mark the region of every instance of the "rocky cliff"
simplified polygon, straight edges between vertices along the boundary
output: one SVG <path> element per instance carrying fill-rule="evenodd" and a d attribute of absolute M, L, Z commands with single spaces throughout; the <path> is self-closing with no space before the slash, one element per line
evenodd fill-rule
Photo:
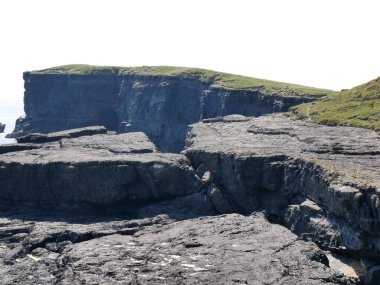
<path fill-rule="evenodd" d="M 44 284 L 217 284 L 380 284 L 380 135 L 372 130 L 350 127 L 330 127 L 291 119 L 283 114 L 275 114 L 298 102 L 314 100 L 326 91 L 195 69 L 160 67 L 131 69 L 110 67 L 67 66 L 25 74 L 25 108 L 27 117 L 18 121 L 15 132 L 18 144 L 0 145 L 0 271 L 3 283 Z M 107 125 L 77 128 L 92 124 Z"/>
<path fill-rule="evenodd" d="M 168 67 L 116 68 L 111 69 L 86 66 L 80 66 L 80 68 L 64 67 L 24 73 L 25 86 L 24 105 L 26 117 L 17 120 L 13 136 L 17 137 L 34 132 L 44 133 L 94 125 L 104 125 L 110 130 L 121 132 L 142 131 L 163 151 L 177 152 L 183 149 L 187 126 L 202 119 L 234 114 L 254 116 L 275 112 L 285 111 L 291 106 L 311 101 L 324 95 L 329 91 L 288 84 L 238 76 L 205 70 Z"/>
<path fill-rule="evenodd" d="M 357 128 L 349 128 L 320 126 L 298 121 L 293 121 L 282 115 L 270 115 L 252 119 L 234 117 L 211 123 L 200 123 L 192 126 L 188 141 L 188 147 L 185 152 L 195 169 L 202 169 L 202 172 L 210 172 L 210 183 L 230 200 L 230 207 L 248 213 L 260 209 L 265 210 L 272 219 L 285 225 L 307 238 L 335 251 L 347 251 L 358 255 L 380 257 L 379 243 L 380 239 L 380 159 L 380 136 L 375 132 Z"/>
<path fill-rule="evenodd" d="M 5 129 L 5 124 L 0 123 L 0 133 L 3 133 Z"/>

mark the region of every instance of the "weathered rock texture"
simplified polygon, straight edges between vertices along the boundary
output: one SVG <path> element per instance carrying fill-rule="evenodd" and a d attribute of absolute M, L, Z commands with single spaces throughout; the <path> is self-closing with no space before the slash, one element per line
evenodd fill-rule
<path fill-rule="evenodd" d="M 283 115 L 270 115 L 249 119 L 234 116 L 210 123 L 199 123 L 192 126 L 188 138 L 186 153 L 196 171 L 209 172 L 212 179 L 208 182 L 214 185 L 229 201 L 229 207 L 248 213 L 259 209 L 264 210 L 275 221 L 282 223 L 304 238 L 315 241 L 325 248 L 348 253 L 358 257 L 380 259 L 380 136 L 375 132 L 357 128 L 320 126 L 299 121 L 293 121 Z"/>
<path fill-rule="evenodd" d="M 259 90 L 246 90 L 230 89 L 212 86 L 210 82 L 203 81 L 196 77 L 187 75 L 170 76 L 98 74 L 86 75 L 60 74 L 41 74 L 27 71 L 24 75 L 25 85 L 24 106 L 26 117 L 17 120 L 13 136 L 19 137 L 31 133 L 48 133 L 68 129 L 96 125 L 104 125 L 110 130 L 122 132 L 130 132 L 141 131 L 147 134 L 154 143 L 163 151 L 177 152 L 183 149 L 187 125 L 197 122 L 202 119 L 233 114 L 255 116 L 275 112 L 285 111 L 291 106 L 314 100 L 306 96 L 268 95 Z"/>
<path fill-rule="evenodd" d="M 5 124 L 0 123 L 0 133 L 3 133 L 5 129 Z"/>
<path fill-rule="evenodd" d="M 24 136 L 17 138 L 17 143 L 42 143 L 58 141 L 65 138 L 74 138 L 84 136 L 89 136 L 99 134 L 107 134 L 107 129 L 102 126 L 93 126 L 89 127 L 73 129 L 57 132 L 52 133 L 48 134 L 34 133 Z"/>
<path fill-rule="evenodd" d="M 169 284 L 221 284 L 271 284 L 351 284 L 357 280 L 345 278 L 329 267 L 326 255 L 317 249 L 316 244 L 325 250 L 343 255 L 362 265 L 363 272 L 356 275 L 368 284 L 378 284 L 380 271 L 380 135 L 372 131 L 358 128 L 321 126 L 299 121 L 294 121 L 280 114 L 255 118 L 238 115 L 210 118 L 191 126 L 187 135 L 187 148 L 182 154 L 160 153 L 146 135 L 140 132 L 114 134 L 99 126 L 44 135 L 34 134 L 19 139 L 22 143 L 0 147 L 0 212 L 3 218 L 0 222 L 0 259 L 3 264 L 0 270 L 7 283 L 37 283 L 37 277 L 48 284 L 97 283 L 99 276 L 104 284 L 155 284 L 159 279 Z M 126 214 L 130 216 L 117 221 L 113 218 L 85 219 L 82 213 L 86 212 L 94 214 Z M 12 214 L 16 209 L 32 207 L 46 211 L 20 216 Z M 76 220 L 63 214 L 70 211 L 79 213 Z M 52 217 L 46 210 L 54 209 Z M 224 216 L 209 217 L 217 214 L 229 214 Z M 58 221 L 67 216 L 68 222 Z M 230 213 L 251 215 L 246 217 Z"/>
<path fill-rule="evenodd" d="M 72 209 L 79 206 L 94 207 L 101 206 L 101 209 L 113 208 L 118 204 L 126 211 L 132 211 L 140 201 L 153 201 L 198 192 L 202 184 L 192 169 L 188 160 L 185 156 L 178 154 L 166 154 L 158 153 L 155 147 L 143 133 L 131 133 L 118 135 L 110 134 L 99 134 L 74 138 L 65 138 L 69 134 L 87 134 L 102 128 L 88 128 L 62 133 L 50 134 L 46 137 L 50 139 L 61 137 L 59 141 L 42 144 L 20 144 L 26 148 L 22 151 L 9 150 L 0 156 L 0 198 L 1 204 L 9 205 L 14 204 L 18 206 L 22 204 L 47 208 L 68 206 Z M 1 146 L 5 148 L 11 146 Z"/>
<path fill-rule="evenodd" d="M 92 218 L 49 215 L 48 219 L 41 215 L 3 213 L 0 219 L 0 271 L 2 284 L 236 284 L 354 284 L 354 280 L 349 280 L 327 266 L 327 256 L 312 243 L 303 241 L 284 227 L 269 223 L 261 213 L 247 217 L 234 214 L 177 221 L 171 220 L 165 215 L 139 220 L 126 220 L 122 218 L 96 219 Z"/>

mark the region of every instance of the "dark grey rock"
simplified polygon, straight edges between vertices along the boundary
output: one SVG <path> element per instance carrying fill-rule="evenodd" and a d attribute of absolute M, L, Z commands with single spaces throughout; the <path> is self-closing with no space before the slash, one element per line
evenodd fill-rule
<path fill-rule="evenodd" d="M 0 207 L 6 212 L 0 213 L 0 263 L 0 272 L 6 283 L 89 284 L 102 282 L 106 284 L 155 284 L 160 281 L 170 284 L 229 284 L 353 284 L 359 280 L 349 280 L 328 267 L 330 257 L 315 246 L 356 260 L 371 260 L 357 276 L 368 283 L 376 284 L 380 254 L 380 172 L 380 139 L 378 134 L 368 130 L 344 127 L 328 127 L 292 120 L 282 115 L 270 115 L 257 118 L 232 115 L 198 123 L 189 127 L 187 148 L 182 154 L 160 153 L 146 135 L 138 131 L 119 135 L 100 127 L 73 130 L 52 134 L 31 135 L 24 139 L 25 143 L 0 147 Z M 33 208 L 29 214 L 22 216 L 13 214 L 25 208 Z M 129 214 L 123 219 L 115 217 L 105 218 L 108 213 Z M 245 217 L 235 214 L 210 217 L 214 215 L 234 212 L 250 215 Z M 98 216 L 87 219 L 82 215 L 87 211 Z M 76 211 L 78 217 L 67 216 L 69 211 Z M 46 209 L 39 215 L 35 209 Z"/>
<path fill-rule="evenodd" d="M 303 241 L 283 227 L 269 223 L 261 213 L 247 217 L 235 214 L 175 221 L 164 215 L 140 220 L 126 220 L 122 218 L 99 219 L 79 216 L 74 217 L 49 215 L 48 217 L 36 214 L 19 215 L 3 213 L 0 219 L 0 271 L 2 284 L 198 284 L 354 284 L 354 280 L 346 278 L 325 265 L 327 259 L 324 253 L 312 243 Z"/>
<path fill-rule="evenodd" d="M 146 203 L 194 193 L 200 191 L 201 181 L 195 174 L 187 158 L 183 155 L 158 153 L 155 147 L 143 133 L 132 133 L 116 135 L 108 134 L 100 134 L 75 138 L 64 138 L 67 134 L 76 137 L 79 133 L 83 134 L 83 130 L 73 130 L 59 135 L 55 134 L 47 136 L 61 139 L 57 142 L 39 144 L 38 148 L 2 154 L 0 158 L 0 200 L 3 205 L 25 205 L 48 208 L 57 207 L 80 210 L 84 207 L 98 207 L 102 210 L 115 210 L 118 203 L 123 211 L 132 211 L 141 203 Z M 21 144 L 29 149 L 30 145 Z M 100 129 L 95 127 L 96 132 Z"/>
<path fill-rule="evenodd" d="M 265 189 L 269 191 L 278 191 L 281 189 L 283 181 L 284 181 L 284 166 L 282 162 L 268 162 L 263 165 L 263 179 L 262 184 Z"/>
<path fill-rule="evenodd" d="M 223 122 L 240 122 L 247 121 L 250 119 L 242 115 L 232 114 L 234 115 L 223 116 L 225 117 L 219 117 L 204 119 L 201 121 L 204 123 Z"/>
<path fill-rule="evenodd" d="M 40 146 L 35 144 L 3 144 L 5 145 L 0 145 L 0 154 L 4 154 L 9 152 L 13 152 L 27 150 L 40 148 Z"/>
<path fill-rule="evenodd" d="M 286 210 L 284 221 L 284 224 L 294 232 L 305 239 L 314 241 L 324 248 L 336 251 L 340 250 L 344 252 L 347 248 L 354 252 L 360 252 L 367 247 L 360 231 L 343 220 L 325 211 L 315 203 L 309 200 L 306 200 L 299 204 L 291 204 Z"/>
<path fill-rule="evenodd" d="M 181 220 L 203 216 L 208 216 L 217 214 L 212 202 L 208 196 L 201 193 L 195 193 L 188 195 L 171 199 L 165 201 L 144 206 L 135 211 L 135 215 L 139 218 L 153 217 L 159 215 L 163 214 L 167 215 L 171 218 L 177 220 Z"/>
<path fill-rule="evenodd" d="M 26 117 L 18 119 L 12 136 L 17 137 L 32 133 L 47 133 L 95 125 L 104 125 L 107 129 L 122 132 L 132 132 L 143 131 L 163 151 L 179 152 L 183 149 L 188 125 L 208 118 L 221 117 L 232 114 L 238 114 L 248 116 L 256 116 L 268 113 L 286 111 L 289 107 L 314 100 L 306 96 L 302 98 L 285 94 L 280 89 L 278 95 L 267 95 L 264 91 L 228 89 L 215 86 L 210 82 L 203 81 L 196 77 L 180 76 L 118 75 L 75 75 L 43 74 L 24 72 L 25 90 L 24 100 Z M 235 116 L 228 120 L 239 120 L 243 119 Z"/>
<path fill-rule="evenodd" d="M 375 285 L 380 284 L 380 265 L 377 265 L 370 268 L 366 279 L 365 282 L 370 285 Z"/>
<path fill-rule="evenodd" d="M 5 129 L 5 126 L 7 125 L 0 123 L 0 133 L 3 133 Z"/>
<path fill-rule="evenodd" d="M 293 121 L 283 115 L 268 115 L 239 122 L 227 122 L 199 123 L 191 126 L 187 142 L 188 148 L 183 152 L 191 161 L 194 168 L 202 167 L 202 172 L 209 171 L 218 185 L 218 189 L 233 202 L 242 213 L 249 213 L 258 209 L 265 210 L 275 221 L 283 223 L 301 236 L 319 243 L 326 248 L 346 252 L 353 252 L 358 255 L 380 259 L 380 136 L 376 132 L 364 129 L 345 127 L 332 127 L 316 125 L 302 121 Z"/>
<path fill-rule="evenodd" d="M 214 184 L 210 184 L 212 185 L 209 185 L 207 190 L 207 194 L 210 199 L 212 204 L 218 213 L 229 213 L 238 212 L 231 204 L 228 198 L 224 195 L 221 192 Z"/>
<path fill-rule="evenodd" d="M 17 143 L 42 143 L 58 141 L 65 138 L 75 138 L 83 136 L 90 136 L 100 134 L 107 134 L 107 129 L 102 126 L 92 126 L 89 127 L 73 129 L 57 132 L 46 134 L 37 133 L 33 133 L 28 135 L 17 138 Z"/>

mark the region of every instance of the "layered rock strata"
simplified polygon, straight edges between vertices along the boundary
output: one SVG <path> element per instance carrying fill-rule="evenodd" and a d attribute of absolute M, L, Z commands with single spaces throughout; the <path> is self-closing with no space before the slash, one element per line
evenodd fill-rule
<path fill-rule="evenodd" d="M 208 121 L 192 125 L 188 134 L 187 149 L 183 152 L 191 161 L 195 170 L 204 173 L 209 173 L 211 187 L 218 189 L 228 202 L 228 208 L 220 208 L 220 212 L 233 210 L 247 213 L 263 209 L 272 221 L 283 224 L 304 238 L 315 241 L 324 248 L 348 254 L 357 258 L 368 258 L 380 263 L 380 137 L 376 132 L 358 128 L 321 126 L 299 121 L 293 121 L 283 115 L 268 115 L 257 118 L 246 118 L 239 116 L 232 116 L 212 122 Z"/>
<path fill-rule="evenodd" d="M 226 284 L 250 284 L 250 280 L 270 280 L 274 284 L 353 284 L 359 280 L 343 277 L 327 266 L 334 264 L 325 253 L 318 251 L 313 241 L 322 248 L 361 264 L 361 271 L 355 276 L 368 284 L 377 284 L 379 276 L 380 238 L 379 172 L 380 138 L 376 132 L 357 128 L 320 126 L 300 121 L 293 121 L 282 114 L 257 117 L 235 115 L 207 119 L 190 127 L 187 136 L 187 147 L 182 154 L 160 153 L 152 142 L 142 133 L 113 134 L 100 127 L 95 127 L 43 135 L 30 135 L 21 139 L 24 143 L 0 147 L 0 205 L 3 210 L 0 231 L 3 253 L 4 275 L 11 282 L 19 280 L 15 272 L 23 272 L 19 278 L 51 278 L 62 284 L 69 282 L 91 282 L 96 274 L 102 274 L 104 282 L 122 284 L 122 278 L 130 282 L 153 283 L 162 278 L 169 284 L 216 283 L 217 276 L 226 280 Z M 93 214 L 118 213 L 129 214 L 124 218 L 94 218 L 82 220 L 85 211 Z M 73 210 L 79 214 L 76 221 L 70 215 L 64 224 L 46 217 L 49 208 L 59 220 Z M 14 210 L 25 208 L 46 209 L 35 217 L 35 210 L 21 219 L 15 216 Z M 41 225 L 55 230 L 44 233 L 34 231 Z M 214 217 L 209 216 L 227 213 L 254 214 L 246 217 L 233 214 Z M 111 257 L 101 250 L 101 244 L 105 244 Z M 256 260 L 249 263 L 242 269 L 242 260 Z M 90 250 L 96 249 L 95 256 L 86 257 Z M 91 262 L 98 264 L 101 269 L 97 272 Z M 125 268 L 136 273 L 123 274 Z M 128 246 L 135 241 L 140 247 Z M 144 220 L 150 226 L 147 233 Z M 124 247 L 127 253 L 120 255 Z"/>
<path fill-rule="evenodd" d="M 17 143 L 42 143 L 58 141 L 62 139 L 74 138 L 79 137 L 86 136 L 90 136 L 98 134 L 107 134 L 107 129 L 102 126 L 93 126 L 89 127 L 73 129 L 57 132 L 46 134 L 37 133 L 33 133 L 28 135 L 17 138 Z"/>
<path fill-rule="evenodd" d="M 25 85 L 24 106 L 26 117 L 17 120 L 15 130 L 11 136 L 17 137 L 32 133 L 46 133 L 95 125 L 104 125 L 107 129 L 122 132 L 130 132 L 143 131 L 163 151 L 178 152 L 183 149 L 184 145 L 187 126 L 202 119 L 228 115 L 234 113 L 250 116 L 256 116 L 269 113 L 285 111 L 291 106 L 314 100 L 312 96 L 299 96 L 279 92 L 279 95 L 273 94 L 265 94 L 265 90 L 234 89 L 217 86 L 194 75 L 181 75 L 171 76 L 167 75 L 107 74 L 93 74 L 85 75 L 24 72 Z"/>
<path fill-rule="evenodd" d="M 75 138 L 66 138 L 70 132 L 72 136 L 82 134 L 97 133 L 105 128 L 88 128 L 62 133 L 49 134 L 43 137 L 43 141 L 61 139 L 57 141 L 45 143 L 29 143 L 39 141 L 39 135 L 32 135 L 21 140 L 30 142 L 26 144 L 19 144 L 21 151 L 15 151 L 14 146 L 2 146 L 4 154 L 0 155 L 0 199 L 2 204 L 9 205 L 13 204 L 19 206 L 23 204 L 32 206 L 48 208 L 54 207 L 58 208 L 67 206 L 71 209 L 82 206 L 108 208 L 118 204 L 126 211 L 130 211 L 142 201 L 166 199 L 199 191 L 201 183 L 193 171 L 187 158 L 179 154 L 164 154 L 157 152 L 156 148 L 143 133 L 113 134 L 97 134 Z"/>

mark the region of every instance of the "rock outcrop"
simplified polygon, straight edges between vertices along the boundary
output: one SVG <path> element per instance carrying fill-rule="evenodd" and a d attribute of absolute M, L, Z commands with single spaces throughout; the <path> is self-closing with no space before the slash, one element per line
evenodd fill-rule
<path fill-rule="evenodd" d="M 72 66 L 25 74 L 25 117 L 18 120 L 14 133 L 19 143 L 0 146 L 0 272 L 3 284 L 94 284 L 222 284 L 380 284 L 380 134 L 370 130 L 348 127 L 329 127 L 291 119 L 282 114 L 269 114 L 283 111 L 292 105 L 313 100 L 307 91 L 321 92 L 298 86 L 293 90 L 280 84 L 266 81 L 267 87 L 241 88 L 246 78 L 195 70 L 161 72 L 166 68 L 140 69 L 97 68 L 84 66 Z"/>
<path fill-rule="evenodd" d="M 107 134 L 107 129 L 102 126 L 93 126 L 91 127 L 87 127 L 83 128 L 73 129 L 57 132 L 46 134 L 37 133 L 33 133 L 28 135 L 17 138 L 17 143 L 42 143 L 58 141 L 69 138 L 75 138 L 83 136 L 90 136 L 98 134 Z"/>
<path fill-rule="evenodd" d="M 5 124 L 0 123 L 0 133 L 3 133 L 5 129 Z"/>
<path fill-rule="evenodd" d="M 141 132 L 118 134 L 108 132 L 101 126 L 42 135 L 30 135 L 20 140 L 26 142 L 0 148 L 0 206 L 3 212 L 0 222 L 0 241 L 4 250 L 2 255 L 4 276 L 11 282 L 27 278 L 57 278 L 58 282 L 92 282 L 95 268 L 88 263 L 95 262 L 104 270 L 113 268 L 112 274 L 104 273 L 103 280 L 117 284 L 124 277 L 152 284 L 162 277 L 171 285 L 183 279 L 184 284 L 201 283 L 216 284 L 216 272 L 233 285 L 232 279 L 243 284 L 248 280 L 272 278 L 273 284 L 314 284 L 353 284 L 359 279 L 375 285 L 379 274 L 380 247 L 379 134 L 369 130 L 344 127 L 326 127 L 289 119 L 283 115 L 268 115 L 257 118 L 232 115 L 209 120 L 190 126 L 187 138 L 187 147 L 183 154 L 160 153 L 152 142 Z M 361 264 L 361 271 L 344 278 L 335 271 L 330 256 L 317 250 L 317 243 L 323 250 L 347 257 L 351 262 Z M 12 217 L 15 209 L 46 209 L 38 215 L 42 220 L 37 222 L 33 216 L 34 210 L 19 222 Z M 62 223 L 46 218 L 54 215 L 58 218 L 74 211 L 79 220 Z M 120 249 L 128 245 L 130 237 L 140 246 L 126 249 L 127 255 L 121 254 Z M 108 214 L 129 215 L 121 221 L 107 220 Z M 100 247 L 102 243 L 116 249 L 106 256 Z M 213 218 L 208 216 L 227 213 L 256 214 L 246 217 L 230 214 Z M 84 213 L 100 215 L 89 221 L 80 220 Z M 87 258 L 85 254 L 90 248 L 98 250 L 95 256 Z M 257 262 L 248 262 L 245 269 L 241 269 L 241 261 L 253 258 Z M 171 251 L 158 247 L 157 251 L 150 250 L 159 244 L 166 244 Z M 214 264 L 203 263 L 199 256 L 207 256 Z M 34 231 L 41 225 L 54 231 L 44 229 L 35 236 Z M 135 272 L 122 277 L 122 267 Z M 222 262 L 221 256 L 228 256 L 229 263 Z M 148 232 L 142 222 L 149 221 Z M 95 219 L 106 219 L 96 225 Z M 13 276 L 14 269 L 22 275 Z"/>
<path fill-rule="evenodd" d="M 188 135 L 187 148 L 184 153 L 191 161 L 195 170 L 204 173 L 209 172 L 212 178 L 209 182 L 230 202 L 225 211 L 230 211 L 231 207 L 244 213 L 260 210 L 265 211 L 271 220 L 284 225 L 305 239 L 314 241 L 324 248 L 364 259 L 372 259 L 380 264 L 380 143 L 380 137 L 376 132 L 358 128 L 321 126 L 299 121 L 293 121 L 283 115 L 268 115 L 257 118 L 243 119 L 238 117 L 234 120 L 224 119 L 217 122 L 198 123 L 192 126 Z"/>
<path fill-rule="evenodd" d="M 97 218 L 72 216 L 40 215 L 3 213 L 0 219 L 0 257 L 1 263 L 0 272 L 3 284 L 171 284 L 281 284 L 285 285 L 302 284 L 354 284 L 354 280 L 347 278 L 325 265 L 329 263 L 326 256 L 314 243 L 303 241 L 283 227 L 269 223 L 262 214 L 244 216 L 235 214 L 174 221 L 166 215 L 137 220 L 129 220 L 124 217 Z"/>
<path fill-rule="evenodd" d="M 107 129 L 120 132 L 130 132 L 143 131 L 163 151 L 178 152 L 182 150 L 184 146 L 187 126 L 202 119 L 235 114 L 254 116 L 275 112 L 285 111 L 291 106 L 314 100 L 313 94 L 298 94 L 292 89 L 281 90 L 269 92 L 259 84 L 256 88 L 229 88 L 214 84 L 214 80 L 201 78 L 198 73 L 189 73 L 173 75 L 159 74 L 154 75 L 141 73 L 109 74 L 58 74 L 53 70 L 49 72 L 24 72 L 25 83 L 24 108 L 26 116 L 17 120 L 15 130 L 11 136 L 17 137 L 32 133 L 46 133 L 95 125 L 104 125 Z M 319 96 L 323 95 L 327 91 L 320 91 Z"/>
<path fill-rule="evenodd" d="M 198 192 L 201 186 L 200 180 L 193 171 L 187 158 L 179 154 L 166 154 L 158 153 L 155 147 L 143 133 L 113 134 L 96 134 L 105 129 L 97 127 L 56 133 L 43 136 L 43 141 L 55 141 L 42 144 L 30 144 L 30 142 L 40 142 L 39 135 L 32 135 L 21 140 L 28 142 L 22 151 L 16 151 L 12 148 L 4 151 L 8 146 L 2 146 L 3 153 L 0 157 L 0 202 L 5 206 L 15 205 L 19 206 L 24 205 L 46 208 L 68 208 L 72 209 L 84 207 L 114 210 L 119 204 L 123 211 L 132 212 L 141 202 L 156 201 Z M 66 138 L 70 134 L 75 137 L 80 134 L 85 135 L 77 138 Z"/>

